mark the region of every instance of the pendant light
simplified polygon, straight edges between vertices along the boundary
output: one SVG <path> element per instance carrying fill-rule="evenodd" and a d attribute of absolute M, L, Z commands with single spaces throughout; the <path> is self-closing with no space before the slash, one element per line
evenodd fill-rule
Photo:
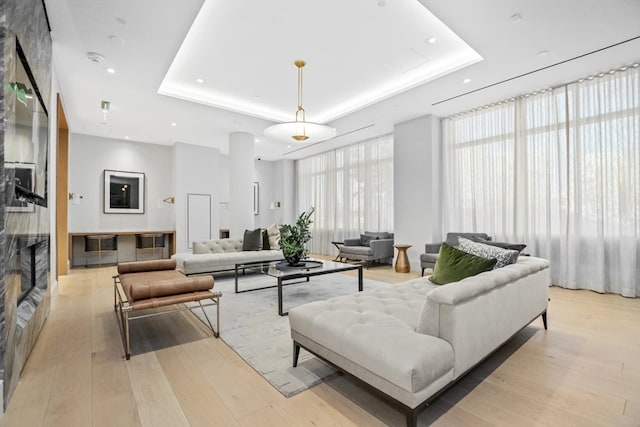
<path fill-rule="evenodd" d="M 328 126 L 312 122 L 306 121 L 306 113 L 302 104 L 303 82 L 303 67 L 307 64 L 302 60 L 296 60 L 294 63 L 298 70 L 298 96 L 297 109 L 295 115 L 295 121 L 273 125 L 265 129 L 264 133 L 267 138 L 274 140 L 285 142 L 306 142 L 311 143 L 323 141 L 332 138 L 336 136 L 336 130 Z"/>

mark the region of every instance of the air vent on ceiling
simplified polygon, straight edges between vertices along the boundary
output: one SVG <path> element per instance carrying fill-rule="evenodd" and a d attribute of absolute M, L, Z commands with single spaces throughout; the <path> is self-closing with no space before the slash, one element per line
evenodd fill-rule
<path fill-rule="evenodd" d="M 104 62 L 105 61 L 105 57 L 101 54 L 96 52 L 87 52 L 87 58 L 92 61 L 100 64 Z"/>

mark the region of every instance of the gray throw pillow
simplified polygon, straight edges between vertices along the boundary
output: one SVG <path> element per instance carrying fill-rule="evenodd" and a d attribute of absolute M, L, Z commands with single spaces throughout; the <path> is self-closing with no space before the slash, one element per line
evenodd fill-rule
<path fill-rule="evenodd" d="M 391 233 L 385 232 L 370 232 L 366 231 L 363 235 L 370 236 L 373 240 L 384 239 L 388 239 L 392 238 Z"/>
<path fill-rule="evenodd" d="M 367 235 L 361 234 L 360 237 L 361 244 L 364 246 L 370 246 L 370 242 L 375 239 L 375 237 Z"/>
<path fill-rule="evenodd" d="M 257 251 L 261 250 L 262 244 L 262 233 L 260 228 L 253 230 L 245 230 L 243 238 L 243 251 Z"/>
<path fill-rule="evenodd" d="M 468 239 L 460 237 L 459 240 L 459 248 L 463 251 L 471 254 L 489 259 L 496 259 L 497 261 L 494 269 L 503 267 L 516 262 L 520 252 L 513 250 L 509 250 L 481 243 L 474 242 Z"/>
<path fill-rule="evenodd" d="M 478 243 L 482 243 L 488 245 L 510 250 L 515 250 L 521 252 L 526 248 L 527 244 L 520 244 L 504 242 L 491 241 L 480 238 L 471 239 Z"/>

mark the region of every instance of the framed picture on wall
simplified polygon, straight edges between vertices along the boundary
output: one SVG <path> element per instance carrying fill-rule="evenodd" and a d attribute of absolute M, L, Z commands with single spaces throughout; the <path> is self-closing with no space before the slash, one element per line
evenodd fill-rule
<path fill-rule="evenodd" d="M 35 212 L 35 204 L 22 200 L 19 194 L 33 193 L 35 188 L 35 164 L 31 163 L 23 163 L 14 162 L 10 163 L 5 163 L 5 174 L 8 179 L 6 212 L 27 212 L 25 213 Z"/>
<path fill-rule="evenodd" d="M 144 173 L 109 170 L 104 170 L 104 213 L 144 214 L 145 187 L 145 177 Z"/>

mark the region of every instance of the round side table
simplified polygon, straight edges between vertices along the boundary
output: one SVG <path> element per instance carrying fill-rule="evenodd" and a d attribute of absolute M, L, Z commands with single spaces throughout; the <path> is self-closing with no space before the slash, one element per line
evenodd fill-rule
<path fill-rule="evenodd" d="M 394 246 L 398 251 L 398 253 L 395 265 L 395 271 L 399 273 L 410 273 L 410 265 L 407 254 L 407 249 L 411 248 L 413 245 L 401 244 L 395 244 Z"/>

